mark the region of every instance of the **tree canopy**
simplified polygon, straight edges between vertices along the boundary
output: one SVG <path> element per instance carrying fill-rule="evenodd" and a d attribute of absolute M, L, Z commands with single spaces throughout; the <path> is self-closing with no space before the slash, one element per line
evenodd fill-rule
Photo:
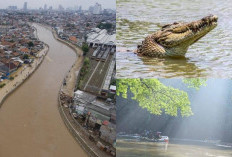
<path fill-rule="evenodd" d="M 89 48 L 87 44 L 85 42 L 84 44 L 83 42 L 82 49 L 84 53 L 83 52 L 84 56 L 85 56 L 89 50 Z"/>
<path fill-rule="evenodd" d="M 183 79 L 183 81 L 188 87 L 189 88 L 196 88 L 194 89 L 199 90 L 201 86 L 206 86 L 206 79 L 194 78 L 186 78 L 188 79 Z"/>
<path fill-rule="evenodd" d="M 34 45 L 34 43 L 30 41 L 29 43 L 28 41 L 28 46 L 31 47 L 35 46 Z"/>
<path fill-rule="evenodd" d="M 112 28 L 112 24 L 110 23 L 99 23 L 97 26 L 98 28 L 103 29 L 107 29 L 108 30 Z"/>
<path fill-rule="evenodd" d="M 182 90 L 168 86 L 164 85 L 159 79 L 141 79 L 137 78 L 139 79 L 121 79 L 117 80 L 117 95 L 122 95 L 122 97 L 127 98 L 127 93 L 128 91 L 132 92 L 134 96 L 131 98 L 137 101 L 142 108 L 146 108 L 151 114 L 161 115 L 163 111 L 164 113 L 173 116 L 177 116 L 179 111 L 182 116 L 189 116 L 193 115 L 193 114 L 188 96 L 188 93 Z M 183 82 L 190 88 L 200 89 L 200 86 L 205 85 L 206 80 L 204 79 L 183 79 Z"/>
<path fill-rule="evenodd" d="M 23 57 L 23 59 L 29 59 L 29 55 L 28 54 L 24 54 Z"/>

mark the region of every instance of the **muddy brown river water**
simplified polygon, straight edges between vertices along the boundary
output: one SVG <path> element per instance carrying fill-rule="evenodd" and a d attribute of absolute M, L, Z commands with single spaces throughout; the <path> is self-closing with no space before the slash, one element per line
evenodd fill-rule
<path fill-rule="evenodd" d="M 70 68 L 75 59 L 76 56 L 72 49 L 54 39 L 51 31 L 41 26 L 35 25 L 38 30 L 38 38 L 49 45 L 50 49 L 44 61 L 36 72 L 20 87 L 7 98 L 0 109 L 0 157 L 15 157 L 13 156 L 22 157 L 65 157 L 63 156 L 72 157 L 83 157 L 87 156 L 78 143 L 76 142 L 67 129 L 62 120 L 58 110 L 58 92 L 65 74 Z"/>

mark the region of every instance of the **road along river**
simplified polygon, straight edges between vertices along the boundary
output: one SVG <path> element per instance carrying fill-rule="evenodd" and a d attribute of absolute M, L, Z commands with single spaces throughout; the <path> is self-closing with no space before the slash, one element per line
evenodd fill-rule
<path fill-rule="evenodd" d="M 2 156 L 13 157 L 17 155 L 19 157 L 61 157 L 65 156 L 70 157 L 79 156 L 83 157 L 87 156 L 80 146 L 69 133 L 60 116 L 58 109 L 58 93 L 64 77 L 67 71 L 70 69 L 76 58 L 75 52 L 70 48 L 54 39 L 51 31 L 39 25 L 34 25 L 37 29 L 39 39 L 49 45 L 49 52 L 41 65 L 38 69 L 25 83 L 9 96 L 3 104 L 0 110 L 0 157 Z"/>

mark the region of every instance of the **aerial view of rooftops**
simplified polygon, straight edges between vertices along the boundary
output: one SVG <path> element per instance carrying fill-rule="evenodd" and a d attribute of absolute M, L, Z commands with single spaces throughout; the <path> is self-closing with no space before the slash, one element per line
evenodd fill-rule
<path fill-rule="evenodd" d="M 7 1 L 0 0 L 0 125 L 0 157 L 12 157 L 16 156 L 21 157 L 85 157 L 89 156 L 94 157 L 116 157 L 116 151 L 116 77 L 116 4 L 115 0 L 94 0 L 87 3 L 83 0 L 54 0 L 50 1 L 44 0 L 19 0 L 15 1 L 11 0 Z"/>

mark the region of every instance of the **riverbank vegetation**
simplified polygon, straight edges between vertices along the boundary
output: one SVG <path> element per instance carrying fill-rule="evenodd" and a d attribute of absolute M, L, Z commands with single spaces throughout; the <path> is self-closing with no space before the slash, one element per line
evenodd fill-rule
<path fill-rule="evenodd" d="M 97 26 L 98 28 L 103 29 L 110 30 L 111 29 L 113 25 L 110 23 L 99 23 Z"/>
<path fill-rule="evenodd" d="M 87 52 L 89 51 L 89 47 L 88 47 L 87 43 L 83 43 L 82 48 L 84 57 L 85 55 L 86 57 Z"/>
<path fill-rule="evenodd" d="M 9 80 L 14 80 L 14 77 L 12 75 L 10 78 L 9 76 Z"/>
<path fill-rule="evenodd" d="M 0 83 L 0 88 L 2 88 L 7 84 L 3 83 L 1 85 Z"/>
<path fill-rule="evenodd" d="M 90 59 L 87 57 L 85 57 L 83 65 L 80 71 L 79 78 L 77 82 L 77 89 L 80 89 L 80 85 L 81 85 L 84 79 L 86 74 L 88 73 L 90 66 Z"/>

